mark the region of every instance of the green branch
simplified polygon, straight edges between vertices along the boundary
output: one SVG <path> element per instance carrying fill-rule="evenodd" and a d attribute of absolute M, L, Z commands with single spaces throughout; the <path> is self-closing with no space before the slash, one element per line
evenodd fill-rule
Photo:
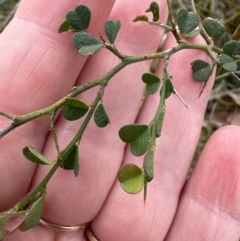
<path fill-rule="evenodd" d="M 35 188 L 30 192 L 17 204 L 13 207 L 13 210 L 18 211 L 22 211 L 26 206 L 30 204 L 30 202 L 34 199 L 35 195 L 39 193 L 40 192 L 45 192 L 47 184 L 51 178 L 58 168 L 61 162 L 57 161 L 56 162 L 48 173 L 36 188 Z"/>
<path fill-rule="evenodd" d="M 74 97 L 87 90 L 99 85 L 107 84 L 109 80 L 121 70 L 128 65 L 135 63 L 152 59 L 163 58 L 168 58 L 172 55 L 182 50 L 187 49 L 197 49 L 202 50 L 208 53 L 212 59 L 216 61 L 216 57 L 214 56 L 212 51 L 219 53 L 223 52 L 219 48 L 211 46 L 191 43 L 181 42 L 180 44 L 168 50 L 162 51 L 164 52 L 145 54 L 146 55 L 130 56 L 126 56 L 121 63 L 116 66 L 106 74 L 98 79 L 81 86 L 76 87 L 72 90 L 70 94 L 53 104 L 46 108 L 41 109 L 25 115 L 14 117 L 6 113 L 0 112 L 2 115 L 14 120 L 11 126 L 0 132 L 0 138 L 1 138 L 17 127 L 22 125 L 32 120 L 45 115 L 49 115 L 54 112 L 61 108 L 65 103 L 65 98 L 70 97 Z"/>

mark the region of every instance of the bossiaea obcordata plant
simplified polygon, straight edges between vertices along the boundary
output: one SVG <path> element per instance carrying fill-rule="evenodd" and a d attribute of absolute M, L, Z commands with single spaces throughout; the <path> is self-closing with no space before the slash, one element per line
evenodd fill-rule
<path fill-rule="evenodd" d="M 136 156 L 142 156 L 143 162 L 142 166 L 131 164 L 123 165 L 120 169 L 117 177 L 123 190 L 131 194 L 137 194 L 143 190 L 144 201 L 147 197 L 147 185 L 154 179 L 154 156 L 156 148 L 156 139 L 161 137 L 162 128 L 165 114 L 167 110 L 165 102 L 173 94 L 177 95 L 180 100 L 187 109 L 187 105 L 176 90 L 168 66 L 168 61 L 171 56 L 184 49 L 198 49 L 204 51 L 210 56 L 211 62 L 209 63 L 200 59 L 196 59 L 191 63 L 192 75 L 196 81 L 202 83 L 202 92 L 215 67 L 222 69 L 235 75 L 240 54 L 240 26 L 236 30 L 231 39 L 220 48 L 214 44 L 214 39 L 219 38 L 226 30 L 225 26 L 217 20 L 209 17 L 202 20 L 193 7 L 191 12 L 182 7 L 174 13 L 169 0 L 168 0 L 169 20 L 167 25 L 159 21 L 159 5 L 152 1 L 145 14 L 134 17 L 133 22 L 141 21 L 159 27 L 164 28 L 166 32 L 172 32 L 178 45 L 168 50 L 135 56 L 128 56 L 117 49 L 117 36 L 121 28 L 121 22 L 109 20 L 105 22 L 104 29 L 107 40 L 101 36 L 94 36 L 87 32 L 88 27 L 91 20 L 91 10 L 86 6 L 80 5 L 66 14 L 66 18 L 59 27 L 59 33 L 68 31 L 73 33 L 72 41 L 81 56 L 93 55 L 102 49 L 109 51 L 120 59 L 120 63 L 103 76 L 84 85 L 74 87 L 69 94 L 52 105 L 40 110 L 20 116 L 13 116 L 8 113 L 0 112 L 1 115 L 11 120 L 11 124 L 5 129 L 0 132 L 1 138 L 18 127 L 32 120 L 45 115 L 50 116 L 50 124 L 54 143 L 58 154 L 54 160 L 50 160 L 30 145 L 25 147 L 22 152 L 26 159 L 38 165 L 49 165 L 53 167 L 40 183 L 12 208 L 0 214 L 0 240 L 3 240 L 5 236 L 17 230 L 25 231 L 37 225 L 43 209 L 47 185 L 52 176 L 58 168 L 73 171 L 73 175 L 78 176 L 80 164 L 79 144 L 89 122 L 93 118 L 97 128 L 103 128 L 110 124 L 110 118 L 103 102 L 104 91 L 114 75 L 130 64 L 153 59 L 162 59 L 164 64 L 162 76 L 158 76 L 150 71 L 142 74 L 142 82 L 146 85 L 145 95 L 161 95 L 157 110 L 149 124 L 138 124 L 130 123 L 119 130 L 119 136 L 121 140 L 129 145 L 131 153 Z M 63 117 L 68 121 L 73 121 L 83 118 L 83 122 L 73 138 L 63 150 L 59 149 L 57 134 L 54 127 L 55 113 L 61 109 Z M 77 98 L 78 95 L 98 85 L 97 95 L 90 105 L 85 103 Z M 191 43 L 187 40 L 201 34 L 205 40 L 205 45 Z M 17 217 L 21 217 L 19 223 L 10 229 L 6 223 Z M 201 98 L 201 92 L 198 97 Z"/>

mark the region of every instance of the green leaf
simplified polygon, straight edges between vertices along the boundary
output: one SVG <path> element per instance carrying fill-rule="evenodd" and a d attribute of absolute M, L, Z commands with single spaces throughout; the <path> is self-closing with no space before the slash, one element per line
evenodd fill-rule
<path fill-rule="evenodd" d="M 59 33 L 66 32 L 64 31 L 69 31 L 71 27 L 70 25 L 70 21 L 67 19 L 63 21 L 58 30 Z"/>
<path fill-rule="evenodd" d="M 203 26 L 208 35 L 213 38 L 216 38 L 222 35 L 226 30 L 225 26 L 220 23 L 217 19 L 213 19 L 209 17 L 203 20 Z"/>
<path fill-rule="evenodd" d="M 148 183 L 146 179 L 146 177 L 145 175 L 144 185 L 143 189 L 144 187 L 144 203 L 146 201 L 147 193 L 147 187 Z"/>
<path fill-rule="evenodd" d="M 150 140 L 150 129 L 148 125 L 132 124 L 131 125 L 127 125 L 122 127 L 119 132 L 119 135 L 122 141 L 130 144 L 130 149 L 133 155 L 138 156 L 140 156 L 144 154 L 147 150 L 149 146 Z"/>
<path fill-rule="evenodd" d="M 157 2 L 153 2 L 149 5 L 151 6 L 144 12 L 152 12 L 153 16 L 153 22 L 158 21 L 159 19 L 159 6 Z"/>
<path fill-rule="evenodd" d="M 186 35 L 190 34 L 195 28 L 199 26 L 200 20 L 200 19 L 199 15 L 194 12 L 189 12 L 185 9 L 181 8 L 183 9 L 179 9 L 177 12 L 176 18 L 178 26 L 179 26 L 179 31 L 180 29 L 181 34 Z"/>
<path fill-rule="evenodd" d="M 191 38 L 196 37 L 199 33 L 200 35 L 200 30 L 194 30 L 189 33 L 185 35 L 184 36 L 188 38 Z"/>
<path fill-rule="evenodd" d="M 137 166 L 133 164 L 127 164 L 122 167 L 121 168 L 118 173 L 118 179 L 124 191 L 131 194 L 135 194 L 139 193 L 142 189 L 144 185 L 144 181 L 145 177 L 142 171 L 142 169 Z"/>
<path fill-rule="evenodd" d="M 106 22 L 104 26 L 105 32 L 110 43 L 113 44 L 120 28 L 121 26 L 121 22 L 119 20 L 115 22 L 110 20 Z"/>
<path fill-rule="evenodd" d="M 170 78 L 166 78 L 165 82 L 166 80 L 166 84 L 165 87 L 166 85 L 165 89 L 166 87 L 165 92 L 165 98 L 166 100 L 169 96 L 170 98 L 170 96 L 173 92 L 174 91 L 174 87 Z M 161 93 L 160 93 L 162 97 L 162 93 L 163 89 L 161 89 Z"/>
<path fill-rule="evenodd" d="M 144 157 L 144 163 L 143 165 L 146 176 L 147 183 L 148 182 L 149 182 L 153 179 L 154 175 L 154 152 L 155 151 L 151 150 L 147 152 Z"/>
<path fill-rule="evenodd" d="M 196 60 L 191 63 L 192 69 L 192 75 L 195 80 L 199 82 L 204 82 L 208 80 L 211 74 L 211 69 L 209 63 L 206 62 L 201 60 Z"/>
<path fill-rule="evenodd" d="M 94 114 L 94 120 L 97 126 L 101 128 L 107 126 L 110 122 L 108 115 L 104 106 L 102 103 L 100 103 L 97 108 Z"/>
<path fill-rule="evenodd" d="M 84 116 L 88 111 L 89 107 L 83 102 L 75 98 L 69 98 L 71 97 L 67 98 L 66 99 L 66 104 L 63 109 L 63 114 L 64 118 L 70 121 L 73 121 L 78 119 Z"/>
<path fill-rule="evenodd" d="M 222 64 L 224 69 L 231 72 L 235 72 L 237 69 L 237 65 L 234 60 L 234 59 L 229 56 L 225 54 L 221 54 L 219 57 L 219 59 Z"/>
<path fill-rule="evenodd" d="M 83 32 L 80 32 L 73 35 L 73 42 L 76 48 L 78 48 L 80 54 L 84 56 L 92 54 L 94 54 L 98 51 L 103 47 L 103 43 L 97 39 L 92 36 L 88 34 Z"/>
<path fill-rule="evenodd" d="M 8 220 L 8 217 L 4 216 L 1 216 L 0 219 L 0 240 L 4 240 L 3 239 L 8 233 L 8 232 L 5 228 L 4 226 L 6 221 Z"/>
<path fill-rule="evenodd" d="M 142 75 L 142 79 L 145 84 L 147 84 L 146 89 L 147 94 L 154 94 L 158 91 L 160 84 L 160 78 L 157 76 L 151 73 L 145 73 Z"/>
<path fill-rule="evenodd" d="M 46 165 L 52 165 L 52 162 L 40 153 L 32 146 L 28 146 L 23 149 L 23 155 L 29 160 L 35 163 L 35 164 Z"/>
<path fill-rule="evenodd" d="M 35 227 L 39 222 L 42 212 L 43 208 L 45 195 L 42 195 L 38 200 L 34 202 L 30 208 L 30 209 L 26 215 L 24 222 L 17 228 L 22 231 L 26 231 L 31 228 Z"/>
<path fill-rule="evenodd" d="M 91 16 L 91 12 L 87 7 L 83 5 L 80 5 L 76 7 L 75 10 L 71 11 L 68 12 L 66 16 L 66 17 L 69 21 L 72 27 L 73 26 L 75 29 L 80 30 L 84 30 L 88 28 L 90 22 Z"/>
<path fill-rule="evenodd" d="M 133 22 L 143 21 L 148 22 L 148 17 L 145 15 L 139 15 L 141 16 L 137 16 L 134 20 L 133 18 Z"/>
<path fill-rule="evenodd" d="M 156 136 L 157 138 L 161 136 L 161 135 L 163 124 L 164 119 L 166 111 L 166 106 L 164 105 L 161 110 L 157 117 L 156 128 Z"/>
<path fill-rule="evenodd" d="M 240 41 L 232 40 L 224 44 L 223 48 L 223 52 L 228 55 L 232 56 L 233 55 L 239 55 L 240 53 Z"/>
<path fill-rule="evenodd" d="M 66 170 L 74 170 L 74 175 L 77 176 L 79 172 L 80 165 L 79 164 L 79 149 L 77 145 L 73 145 L 75 146 L 67 153 L 64 153 L 62 152 L 63 159 L 61 165 L 59 166 Z"/>

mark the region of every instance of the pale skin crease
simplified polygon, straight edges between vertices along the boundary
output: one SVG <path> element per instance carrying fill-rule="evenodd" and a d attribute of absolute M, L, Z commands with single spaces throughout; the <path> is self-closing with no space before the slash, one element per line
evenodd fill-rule
<path fill-rule="evenodd" d="M 79 175 L 76 179 L 71 171 L 58 170 L 49 184 L 43 216 L 47 220 L 57 224 L 70 225 L 92 222 L 92 228 L 101 241 L 190 240 L 209 240 L 237 241 L 240 235 L 239 221 L 240 217 L 240 167 L 238 145 L 240 138 L 240 130 L 238 126 L 229 126 L 222 128 L 211 137 L 191 177 L 186 181 L 188 171 L 198 140 L 205 108 L 214 79 L 210 79 L 201 97 L 197 98 L 201 89 L 201 84 L 195 82 L 191 77 L 190 62 L 197 58 L 207 60 L 206 54 L 199 51 L 187 50 L 179 53 L 170 58 L 169 65 L 175 87 L 188 105 L 188 111 L 174 95 L 167 100 L 167 112 L 162 135 L 158 142 L 155 165 L 155 178 L 149 185 L 146 203 L 143 202 L 143 194 L 131 195 L 124 192 L 116 179 L 117 171 L 122 164 L 132 162 L 141 166 L 143 159 L 133 157 L 118 136 L 118 131 L 121 126 L 131 123 L 148 123 L 154 115 L 159 95 L 148 97 L 139 114 L 139 104 L 145 87 L 141 82 L 141 75 L 149 70 L 150 61 L 129 66 L 116 76 L 108 86 L 103 99 L 111 120 L 111 125 L 101 130 L 91 121 L 80 146 L 81 167 Z M 91 58 L 81 57 L 71 42 L 71 33 L 66 33 L 61 35 L 57 33 L 58 26 L 64 18 L 66 12 L 80 4 L 86 4 L 92 11 L 92 21 L 88 31 L 95 36 L 103 32 L 103 24 L 108 19 L 121 20 L 122 26 L 115 44 L 123 54 L 133 55 L 153 52 L 156 48 L 163 32 L 156 28 L 142 23 L 132 23 L 133 18 L 143 13 L 152 1 L 146 0 L 140 1 L 115 0 L 91 1 L 22 0 L 15 18 L 0 36 L 0 78 L 1 84 L 0 93 L 0 109 L 14 115 L 21 115 L 48 106 L 69 93 L 72 87 L 86 83 L 100 77 L 117 64 L 119 60 L 106 50 L 102 50 Z M 56 152 L 49 130 L 49 118 L 45 117 L 18 128 L 1 140 L 0 169 L 0 211 L 7 210 L 13 206 L 34 186 L 38 183 L 48 171 L 48 167 L 36 166 L 25 159 L 21 153 L 22 148 L 28 145 L 33 145 L 49 157 L 54 159 Z M 5 239 L 9 241 L 45 240 L 44 241 L 86 240 L 82 231 L 57 233 L 48 228 L 39 225 L 27 232 L 16 232 Z M 56 128 L 61 149 L 65 147 L 80 125 L 79 121 L 68 123 L 60 116 L 56 121 Z M 89 104 L 95 98 L 96 88 L 79 97 Z M 162 21 L 166 21 L 167 13 L 166 2 L 162 0 L 160 4 Z M 165 45 L 166 50 L 176 44 L 173 38 L 169 36 Z M 1 116 L 0 121 L 1 128 L 6 127 L 9 122 Z M 161 65 L 155 73 L 161 76 Z M 199 38 L 194 42 L 203 43 Z"/>

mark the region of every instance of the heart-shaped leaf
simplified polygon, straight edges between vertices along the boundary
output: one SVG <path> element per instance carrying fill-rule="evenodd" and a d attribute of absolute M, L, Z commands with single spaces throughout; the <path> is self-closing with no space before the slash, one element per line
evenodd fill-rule
<path fill-rule="evenodd" d="M 119 30 L 121 26 L 121 22 L 119 20 L 115 22 L 110 20 L 106 22 L 104 26 L 105 32 L 110 43 L 113 44 L 115 40 Z"/>
<path fill-rule="evenodd" d="M 133 22 L 143 21 L 148 22 L 148 17 L 145 15 L 139 15 L 141 16 L 137 16 L 134 20 L 133 18 Z"/>
<path fill-rule="evenodd" d="M 84 56 L 96 53 L 98 51 L 103 47 L 103 43 L 97 39 L 90 35 L 84 32 L 80 32 L 73 35 L 73 42 L 76 48 L 78 48 L 80 54 Z"/>
<path fill-rule="evenodd" d="M 144 157 L 144 163 L 143 165 L 146 176 L 147 183 L 148 182 L 149 182 L 153 179 L 154 175 L 154 152 L 155 151 L 151 150 L 147 152 Z"/>
<path fill-rule="evenodd" d="M 170 78 L 166 78 L 165 81 L 166 81 L 165 88 L 164 98 L 166 99 L 173 93 L 174 89 L 174 87 Z M 162 91 L 163 93 L 163 89 L 162 87 L 160 94 L 161 98 L 163 96 Z"/>
<path fill-rule="evenodd" d="M 218 21 L 217 19 L 213 19 L 209 17 L 203 20 L 203 26 L 208 35 L 213 38 L 216 38 L 222 35 L 226 30 L 225 26 Z"/>
<path fill-rule="evenodd" d="M 97 126 L 101 128 L 107 126 L 110 122 L 108 115 L 104 106 L 102 103 L 100 103 L 97 108 L 94 114 L 94 120 Z"/>
<path fill-rule="evenodd" d="M 32 146 L 28 146 L 23 149 L 23 155 L 29 160 L 35 163 L 35 164 L 46 165 L 52 165 L 52 162 L 40 153 Z"/>
<path fill-rule="evenodd" d="M 17 228 L 22 231 L 26 231 L 31 228 L 35 227 L 39 222 L 42 212 L 43 208 L 45 195 L 41 196 L 40 196 L 38 200 L 34 202 L 30 208 L 30 209 L 26 215 L 24 222 Z"/>
<path fill-rule="evenodd" d="M 159 19 L 159 6 L 157 2 L 153 2 L 149 5 L 151 6 L 144 12 L 152 12 L 153 16 L 153 22 L 158 21 Z"/>
<path fill-rule="evenodd" d="M 237 69 L 237 65 L 234 60 L 234 59 L 229 56 L 225 54 L 221 54 L 219 57 L 219 59 L 222 64 L 224 69 L 231 72 L 235 72 Z"/>
<path fill-rule="evenodd" d="M 77 176 L 79 172 L 80 165 L 79 164 L 79 149 L 77 145 L 73 145 L 75 146 L 67 153 L 62 152 L 62 156 L 63 158 L 60 167 L 67 170 L 74 170 L 74 175 Z"/>
<path fill-rule="evenodd" d="M 135 194 L 139 193 L 142 189 L 144 185 L 144 181 L 145 177 L 142 171 L 142 169 L 137 166 L 133 164 L 127 164 L 122 167 L 121 168 L 118 173 L 118 179 L 124 191 L 131 194 Z"/>
<path fill-rule="evenodd" d="M 188 35 L 191 32 L 197 27 L 198 27 L 200 22 L 200 18 L 199 15 L 194 12 L 189 12 L 185 9 L 180 9 L 177 11 L 177 15 L 176 17 L 177 23 L 179 27 L 180 32 L 184 35 Z"/>
<path fill-rule="evenodd" d="M 211 69 L 209 63 L 206 62 L 202 60 L 196 60 L 191 63 L 192 69 L 192 75 L 195 80 L 199 82 L 204 82 L 208 80 L 211 74 Z"/>
<path fill-rule="evenodd" d="M 240 41 L 232 40 L 224 44 L 223 49 L 224 53 L 231 56 L 234 55 L 239 55 L 240 53 Z"/>
<path fill-rule="evenodd" d="M 88 111 L 89 107 L 83 102 L 75 98 L 69 98 L 71 97 L 67 98 L 66 99 L 66 104 L 63 109 L 63 114 L 64 118 L 70 121 L 73 121 L 78 119 L 84 116 Z"/>
<path fill-rule="evenodd" d="M 71 27 L 70 22 L 67 18 L 65 21 L 64 19 L 64 23 L 63 21 L 58 30 L 59 34 L 60 33 L 67 31 L 69 31 Z"/>
<path fill-rule="evenodd" d="M 155 94 L 159 88 L 160 84 L 160 78 L 157 76 L 151 73 L 145 73 L 142 75 L 142 79 L 145 84 L 147 84 L 146 89 L 147 94 Z"/>
<path fill-rule="evenodd" d="M 127 125 L 122 127 L 119 132 L 119 135 L 122 141 L 123 141 L 130 144 L 130 149 L 133 155 L 138 156 L 140 156 L 144 154 L 147 150 L 149 146 L 150 140 L 150 129 L 148 125 L 132 124 L 131 125 Z"/>
<path fill-rule="evenodd" d="M 91 12 L 87 7 L 83 5 L 80 5 L 76 7 L 75 10 L 71 11 L 68 12 L 66 16 L 66 17 L 69 21 L 72 27 L 73 27 L 78 30 L 84 30 L 88 28 L 90 22 L 91 16 Z"/>

